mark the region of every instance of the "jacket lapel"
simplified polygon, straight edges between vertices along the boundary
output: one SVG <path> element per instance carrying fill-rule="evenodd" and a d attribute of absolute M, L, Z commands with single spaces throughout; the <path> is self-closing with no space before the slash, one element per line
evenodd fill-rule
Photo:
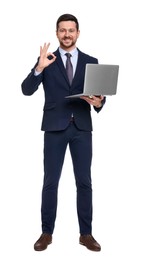
<path fill-rule="evenodd" d="M 86 63 L 85 59 L 82 58 L 84 57 L 82 53 L 80 53 L 82 52 L 78 50 L 78 60 L 76 69 L 75 74 L 73 79 L 71 88 L 74 89 L 77 85 L 78 79 L 80 78 L 80 74 L 81 75 L 83 70 L 81 69 L 84 68 L 84 67 Z"/>
<path fill-rule="evenodd" d="M 70 86 L 66 71 L 66 69 L 65 68 L 62 60 L 58 49 L 56 49 L 58 50 L 54 52 L 54 54 L 57 58 L 56 57 L 56 62 L 60 70 L 67 82 L 69 86 Z"/>
<path fill-rule="evenodd" d="M 76 83 L 77 81 L 77 80 L 80 76 L 82 72 L 82 66 L 83 68 L 86 62 L 84 61 L 86 60 L 82 58 L 84 57 L 82 52 L 78 50 L 78 60 L 76 69 L 75 73 L 71 86 L 72 89 L 76 87 L 75 81 Z M 65 68 L 59 52 L 59 49 L 57 49 L 54 53 L 55 56 L 57 57 L 56 62 L 60 70 L 63 75 L 69 86 L 70 87 L 69 81 L 67 75 L 66 70 Z"/>

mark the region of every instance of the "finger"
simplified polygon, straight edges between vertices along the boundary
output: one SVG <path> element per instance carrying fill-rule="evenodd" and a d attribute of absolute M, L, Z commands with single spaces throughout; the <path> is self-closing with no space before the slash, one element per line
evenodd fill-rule
<path fill-rule="evenodd" d="M 80 96 L 81 99 L 85 100 L 89 100 L 91 99 L 85 96 Z"/>
<path fill-rule="evenodd" d="M 46 44 L 48 43 L 44 43 L 44 46 L 46 50 L 47 51 L 50 45 L 50 43 Z"/>
<path fill-rule="evenodd" d="M 40 46 L 40 56 L 47 54 L 46 53 L 46 44 L 44 44 L 42 48 L 42 46 Z"/>
<path fill-rule="evenodd" d="M 52 56 L 53 58 L 53 53 L 49 52 L 47 53 L 47 57 Z"/>
<path fill-rule="evenodd" d="M 54 59 L 53 57 L 50 61 L 50 64 L 54 62 L 56 58 L 55 56 Z"/>
<path fill-rule="evenodd" d="M 42 46 L 40 46 L 40 57 L 42 53 Z"/>
<path fill-rule="evenodd" d="M 92 104 L 93 101 L 94 100 L 88 97 L 84 96 L 83 97 L 79 97 L 84 100 L 90 104 Z"/>
<path fill-rule="evenodd" d="M 100 99 L 95 99 L 91 97 L 90 97 L 82 96 L 84 97 L 79 97 L 89 103 L 90 105 L 95 106 L 97 105 L 97 100 L 98 100 Z"/>
<path fill-rule="evenodd" d="M 47 58 L 50 57 L 51 57 L 51 60 L 55 60 L 56 58 L 56 57 L 53 53 L 49 52 L 48 54 L 47 52 Z"/>
<path fill-rule="evenodd" d="M 101 101 L 102 100 L 102 96 L 93 96 L 92 100 L 97 101 Z"/>
<path fill-rule="evenodd" d="M 95 96 L 101 100 L 105 97 L 101 95 L 97 96 Z"/>
<path fill-rule="evenodd" d="M 48 43 L 44 43 L 43 47 L 40 47 L 40 52 L 42 55 L 46 55 L 49 47 L 50 43 L 46 44 Z"/>

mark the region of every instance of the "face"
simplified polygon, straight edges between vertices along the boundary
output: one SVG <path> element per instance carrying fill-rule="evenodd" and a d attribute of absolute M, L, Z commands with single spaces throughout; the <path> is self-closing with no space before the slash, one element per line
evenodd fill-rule
<path fill-rule="evenodd" d="M 75 46 L 77 40 L 79 36 L 80 31 L 77 31 L 76 24 L 74 21 L 63 21 L 59 23 L 59 26 L 57 31 L 56 34 L 59 41 L 60 45 L 61 48 L 68 51 L 72 50 Z"/>

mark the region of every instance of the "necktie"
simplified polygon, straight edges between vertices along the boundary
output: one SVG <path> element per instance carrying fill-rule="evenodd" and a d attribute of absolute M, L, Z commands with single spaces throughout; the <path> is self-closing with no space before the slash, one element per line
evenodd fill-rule
<path fill-rule="evenodd" d="M 72 55 L 69 53 L 64 54 L 67 56 L 66 65 L 66 70 L 70 84 L 72 83 L 73 75 L 73 68 L 70 58 Z"/>

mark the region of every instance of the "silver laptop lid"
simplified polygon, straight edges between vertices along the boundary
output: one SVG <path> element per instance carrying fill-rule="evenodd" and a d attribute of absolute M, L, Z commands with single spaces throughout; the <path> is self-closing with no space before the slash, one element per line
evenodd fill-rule
<path fill-rule="evenodd" d="M 116 94 L 117 90 L 117 83 L 119 67 L 118 65 L 97 64 L 86 64 L 85 78 L 84 81 L 84 93 L 94 95 L 112 95 Z"/>
<path fill-rule="evenodd" d="M 117 84 L 119 68 L 119 65 L 99 64 L 86 64 L 85 74 L 84 85 L 83 93 L 79 93 L 76 95 L 66 96 L 69 97 L 77 97 L 85 95 L 87 96 L 96 95 L 115 95 L 117 91 Z"/>

